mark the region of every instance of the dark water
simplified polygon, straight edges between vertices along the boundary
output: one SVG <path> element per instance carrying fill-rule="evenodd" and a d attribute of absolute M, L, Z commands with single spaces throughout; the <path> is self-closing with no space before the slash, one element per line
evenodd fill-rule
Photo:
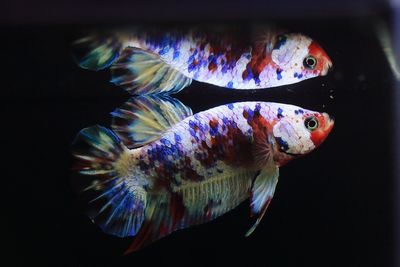
<path fill-rule="evenodd" d="M 36 26 L 6 27 L 2 29 L 2 42 L 5 48 L 1 49 L 3 69 L 1 91 L 1 110 L 7 161 L 3 177 L 3 217 L 6 224 L 2 232 L 2 240 L 7 245 L 6 254 L 16 264 L 31 265 L 38 262 L 47 265 L 119 265 L 140 266 L 160 263 L 186 266 L 242 263 L 248 266 L 366 266 L 394 266 L 395 246 L 393 149 L 392 134 L 394 130 L 392 97 L 393 93 L 392 74 L 373 31 L 373 23 L 378 17 L 361 17 L 354 19 L 338 19 L 283 21 L 279 24 L 292 30 L 302 32 L 316 39 L 332 58 L 335 68 L 325 77 L 308 80 L 297 84 L 264 90 L 234 91 L 196 82 L 175 96 L 196 112 L 227 103 L 250 100 L 283 102 L 333 114 L 336 119 L 335 128 L 320 149 L 283 167 L 275 196 L 265 217 L 256 231 L 248 239 L 243 236 L 250 225 L 248 201 L 229 213 L 210 223 L 177 232 L 136 253 L 124 257 L 120 256 L 130 243 L 130 239 L 120 239 L 104 234 L 84 216 L 70 184 L 71 171 L 70 143 L 81 128 L 96 124 L 110 126 L 110 112 L 130 98 L 127 93 L 109 83 L 109 71 L 92 72 L 79 69 L 73 61 L 69 44 L 83 29 L 79 26 Z"/>

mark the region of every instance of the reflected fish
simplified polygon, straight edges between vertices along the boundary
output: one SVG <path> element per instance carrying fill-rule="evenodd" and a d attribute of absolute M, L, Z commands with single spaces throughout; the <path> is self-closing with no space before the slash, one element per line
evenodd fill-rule
<path fill-rule="evenodd" d="M 328 114 L 307 110 L 293 105 L 265 102 L 242 102 L 223 105 L 193 115 L 190 109 L 177 100 L 169 97 L 147 97 L 141 96 L 130 100 L 113 112 L 112 130 L 98 125 L 83 129 L 77 136 L 73 146 L 73 153 L 76 163 L 75 168 L 81 175 L 77 175 L 75 182 L 79 186 L 81 195 L 87 202 L 88 215 L 105 233 L 121 237 L 136 236 L 126 253 L 135 251 L 176 230 L 208 222 L 228 212 L 250 197 L 250 210 L 256 220 L 246 235 L 252 233 L 262 218 L 274 194 L 279 175 L 279 168 L 292 160 L 310 153 L 322 143 L 333 128 L 334 122 Z"/>
<path fill-rule="evenodd" d="M 161 92 L 176 93 L 191 84 L 193 80 L 233 89 L 256 89 L 267 88 L 295 83 L 318 76 L 325 76 L 332 65 L 332 61 L 318 43 L 307 36 L 299 33 L 283 33 L 277 30 L 266 28 L 246 32 L 228 31 L 224 29 L 214 28 L 208 30 L 170 31 L 122 31 L 107 35 L 97 34 L 77 40 L 74 44 L 76 57 L 82 69 L 99 70 L 111 67 L 112 77 L 111 82 L 122 87 L 134 95 L 152 94 Z"/>

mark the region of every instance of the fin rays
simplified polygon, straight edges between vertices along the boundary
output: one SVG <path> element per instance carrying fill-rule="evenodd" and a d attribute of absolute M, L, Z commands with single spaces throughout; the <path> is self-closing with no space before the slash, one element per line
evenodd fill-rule
<path fill-rule="evenodd" d="M 192 114 L 192 110 L 176 99 L 165 96 L 141 96 L 139 97 L 133 98 L 126 102 L 122 107 L 117 109 L 111 113 L 113 117 L 112 124 L 113 129 L 119 137 L 123 140 L 124 144 L 131 148 L 138 147 L 148 143 L 160 137 L 162 133 L 169 129 L 174 125 Z"/>
<path fill-rule="evenodd" d="M 144 218 L 144 210 L 146 206 L 146 192 L 142 185 L 138 184 L 135 177 L 126 177 L 117 171 L 117 164 L 122 163 L 121 160 L 126 160 L 129 156 L 126 148 L 118 137 L 112 131 L 100 126 L 93 126 L 82 130 L 78 135 L 74 143 L 73 154 L 77 161 L 76 169 L 88 177 L 80 177 L 79 182 L 87 184 L 80 187 L 80 191 L 87 201 L 88 215 L 104 232 L 122 237 L 135 235 L 139 230 Z"/>
<path fill-rule="evenodd" d="M 176 188 L 177 191 L 172 192 L 173 196 L 179 196 L 187 208 L 177 217 L 176 204 L 170 194 L 153 195 L 149 196 L 149 202 L 146 208 L 146 218 L 141 229 L 133 242 L 125 254 L 135 251 L 146 246 L 152 242 L 177 230 L 191 226 L 201 224 L 212 220 L 224 214 L 238 205 L 248 197 L 252 179 L 256 174 L 256 172 L 240 171 L 217 176 L 202 184 L 189 184 L 183 187 Z M 213 203 L 214 200 L 221 200 L 221 202 L 210 206 L 206 204 Z M 209 210 L 205 212 L 206 206 L 209 206 Z"/>
<path fill-rule="evenodd" d="M 137 95 L 143 95 L 165 93 L 176 93 L 178 92 L 191 83 L 191 79 L 185 76 L 177 70 L 174 69 L 161 60 L 159 56 L 145 51 L 138 48 L 129 47 L 124 49 L 117 62 L 113 64 L 111 68 L 112 74 L 111 82 L 123 88 L 132 94 Z"/>
<path fill-rule="evenodd" d="M 118 37 L 112 36 L 101 37 L 97 34 L 90 36 L 82 38 L 76 41 L 71 45 L 74 51 L 74 55 L 80 67 L 86 69 L 98 71 L 107 68 L 112 65 L 114 61 L 118 58 L 122 45 Z"/>

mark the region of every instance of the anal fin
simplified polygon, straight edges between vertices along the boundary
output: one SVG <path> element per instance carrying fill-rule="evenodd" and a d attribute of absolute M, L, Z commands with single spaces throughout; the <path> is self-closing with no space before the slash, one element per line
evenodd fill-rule
<path fill-rule="evenodd" d="M 156 194 L 149 196 L 149 200 L 146 209 L 146 218 L 142 227 L 135 238 L 133 242 L 126 251 L 125 254 L 136 251 L 169 234 L 177 230 L 208 222 L 228 212 L 237 206 L 248 197 L 255 171 L 240 171 L 236 170 L 218 175 L 200 183 L 191 183 L 175 188 L 174 191 L 164 194 Z"/>

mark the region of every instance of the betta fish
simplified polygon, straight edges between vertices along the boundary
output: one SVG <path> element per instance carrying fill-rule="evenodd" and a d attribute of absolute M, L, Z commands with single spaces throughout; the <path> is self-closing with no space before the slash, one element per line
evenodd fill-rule
<path fill-rule="evenodd" d="M 136 237 L 126 253 L 135 251 L 176 230 L 208 222 L 228 212 L 250 197 L 250 211 L 256 220 L 246 235 L 254 231 L 262 218 L 274 194 L 279 175 L 279 168 L 292 160 L 310 153 L 322 143 L 333 128 L 334 122 L 328 114 L 307 110 L 293 105 L 265 102 L 241 102 L 219 106 L 193 115 L 191 110 L 175 99 L 164 96 L 160 97 L 141 97 L 130 100 L 113 112 L 112 130 L 99 126 L 94 126 L 81 130 L 74 141 L 73 152 L 76 164 L 75 168 L 81 175 L 75 177 L 82 197 L 87 200 L 88 215 L 105 233 L 121 237 Z"/>
<path fill-rule="evenodd" d="M 218 28 L 206 30 L 194 29 L 183 31 L 174 30 L 166 31 L 122 31 L 104 35 L 97 34 L 77 40 L 74 44 L 76 58 L 83 69 L 99 70 L 111 67 L 112 77 L 111 82 L 125 89 L 134 95 L 141 95 L 159 93 L 176 93 L 191 84 L 193 80 L 233 89 L 256 89 L 267 88 L 295 83 L 314 77 L 326 75 L 332 63 L 328 55 L 317 43 L 309 37 L 299 33 L 286 33 L 270 28 L 243 33 L 234 31 L 222 30 Z"/>

